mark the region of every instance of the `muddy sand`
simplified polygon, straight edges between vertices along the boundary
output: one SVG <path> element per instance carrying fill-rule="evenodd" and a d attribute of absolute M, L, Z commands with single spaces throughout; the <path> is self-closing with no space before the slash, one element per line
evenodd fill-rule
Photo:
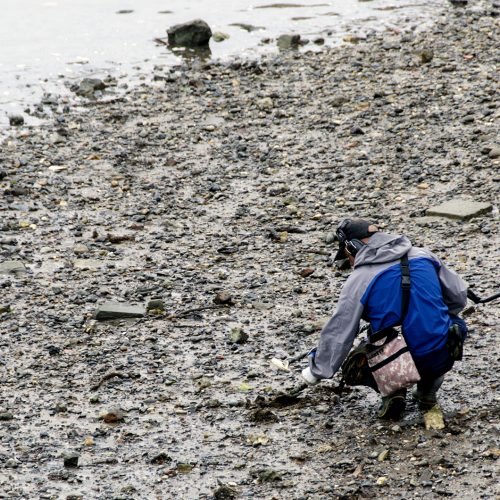
<path fill-rule="evenodd" d="M 399 423 L 376 420 L 377 395 L 359 387 L 337 396 L 338 376 L 304 392 L 295 400 L 269 406 L 275 392 L 295 385 L 304 362 L 292 363 L 290 372 L 278 371 L 270 362 L 273 357 L 284 360 L 316 345 L 321 325 L 334 309 L 340 288 L 348 275 L 328 265 L 333 229 L 344 216 L 371 217 L 388 232 L 407 234 L 415 244 L 429 247 L 484 297 L 498 291 L 498 229 L 497 188 L 499 177 L 498 9 L 489 2 L 473 2 L 461 9 L 446 4 L 429 31 L 417 34 L 410 20 L 402 31 L 381 33 L 319 53 L 284 52 L 252 62 L 188 63 L 182 67 L 158 69 L 149 82 L 119 95 L 110 87 L 90 99 L 50 100 L 40 106 L 52 109 L 53 118 L 40 127 L 13 127 L 0 152 L 0 497 L 12 499 L 138 499 L 255 498 L 262 499 L 385 498 L 498 498 L 499 363 L 498 302 L 468 308 L 465 315 L 471 331 L 464 358 L 447 377 L 440 398 L 446 426 L 441 430 L 425 430 L 422 414 L 409 399 L 406 415 Z M 489 205 L 486 212 L 465 220 L 425 215 L 429 207 L 456 198 Z M 133 318 L 101 319 L 129 313 Z"/>

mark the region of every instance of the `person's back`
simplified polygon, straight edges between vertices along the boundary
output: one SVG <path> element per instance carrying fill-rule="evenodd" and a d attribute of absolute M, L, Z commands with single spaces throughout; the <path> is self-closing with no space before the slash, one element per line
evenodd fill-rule
<path fill-rule="evenodd" d="M 451 368 L 449 358 L 446 351 L 447 334 L 451 324 L 448 308 L 444 301 L 438 275 L 440 264 L 428 256 L 423 249 L 412 248 L 408 253 L 411 283 L 409 307 L 403 325 L 406 341 L 420 373 L 437 376 L 441 375 Z M 369 322 L 373 331 L 379 331 L 401 323 L 401 314 L 402 295 L 401 284 L 401 268 L 397 259 L 394 264 L 380 272 L 371 282 L 361 298 L 363 306 L 363 319 Z M 362 260 L 359 265 L 363 265 Z"/>

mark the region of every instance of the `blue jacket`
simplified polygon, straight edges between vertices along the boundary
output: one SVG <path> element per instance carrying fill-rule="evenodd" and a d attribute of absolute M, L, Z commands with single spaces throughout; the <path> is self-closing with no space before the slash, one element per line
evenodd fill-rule
<path fill-rule="evenodd" d="M 315 358 L 309 360 L 311 371 L 316 378 L 332 378 L 349 352 L 358 332 L 361 318 L 368 322 L 375 331 L 400 323 L 402 298 L 400 258 L 408 253 L 411 283 L 409 308 L 403 325 L 406 340 L 422 378 L 439 376 L 449 370 L 453 363 L 446 348 L 447 333 L 453 319 L 465 306 L 467 299 L 467 287 L 464 281 L 454 272 L 446 268 L 442 262 L 427 249 L 413 247 L 406 236 L 396 236 L 379 232 L 374 234 L 355 257 L 354 270 L 342 289 L 337 309 L 322 331 Z"/>

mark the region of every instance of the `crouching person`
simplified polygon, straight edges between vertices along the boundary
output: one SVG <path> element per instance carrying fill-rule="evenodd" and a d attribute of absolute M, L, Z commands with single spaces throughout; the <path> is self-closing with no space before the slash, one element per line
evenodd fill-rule
<path fill-rule="evenodd" d="M 437 403 L 436 395 L 443 382 L 445 374 L 452 368 L 454 361 L 461 358 L 461 349 L 467 333 L 466 324 L 457 314 L 465 307 L 467 296 L 467 286 L 457 274 L 449 269 L 428 249 L 413 247 L 407 237 L 382 233 L 370 221 L 346 219 L 336 228 L 339 247 L 335 260 L 348 259 L 353 271 L 343 287 L 335 313 L 322 330 L 318 347 L 309 357 L 309 366 L 302 371 L 302 376 L 308 384 L 316 384 L 319 380 L 332 378 L 348 355 L 358 332 L 361 318 L 370 324 L 370 332 L 380 332 L 401 324 L 403 335 L 421 378 L 412 394 L 422 409 L 428 409 Z M 399 419 L 405 408 L 406 388 L 402 388 L 382 398 L 379 417 L 385 419 Z M 409 269 L 410 290 L 403 295 L 401 259 L 408 262 L 405 269 Z"/>

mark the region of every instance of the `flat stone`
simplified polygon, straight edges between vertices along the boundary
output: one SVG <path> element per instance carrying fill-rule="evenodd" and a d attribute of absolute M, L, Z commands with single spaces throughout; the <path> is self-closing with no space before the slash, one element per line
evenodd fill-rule
<path fill-rule="evenodd" d="M 145 316 L 146 312 L 142 306 L 136 306 L 123 303 L 110 303 L 112 302 L 104 304 L 97 309 L 95 313 L 95 319 L 100 321 L 105 320 L 123 318 L 136 318 Z"/>
<path fill-rule="evenodd" d="M 103 267 L 105 263 L 102 261 L 95 259 L 78 259 L 74 260 L 73 265 L 76 269 L 87 270 L 94 270 L 99 269 Z"/>
<path fill-rule="evenodd" d="M 426 215 L 431 216 L 440 216 L 455 219 L 466 220 L 476 216 L 478 216 L 491 211 L 493 206 L 489 203 L 483 202 L 475 202 L 471 200 L 466 200 L 457 198 L 426 210 Z"/>
<path fill-rule="evenodd" d="M 21 261 L 6 261 L 2 263 L 0 263 L 0 274 L 18 274 L 27 273 L 26 269 L 24 265 Z"/>

